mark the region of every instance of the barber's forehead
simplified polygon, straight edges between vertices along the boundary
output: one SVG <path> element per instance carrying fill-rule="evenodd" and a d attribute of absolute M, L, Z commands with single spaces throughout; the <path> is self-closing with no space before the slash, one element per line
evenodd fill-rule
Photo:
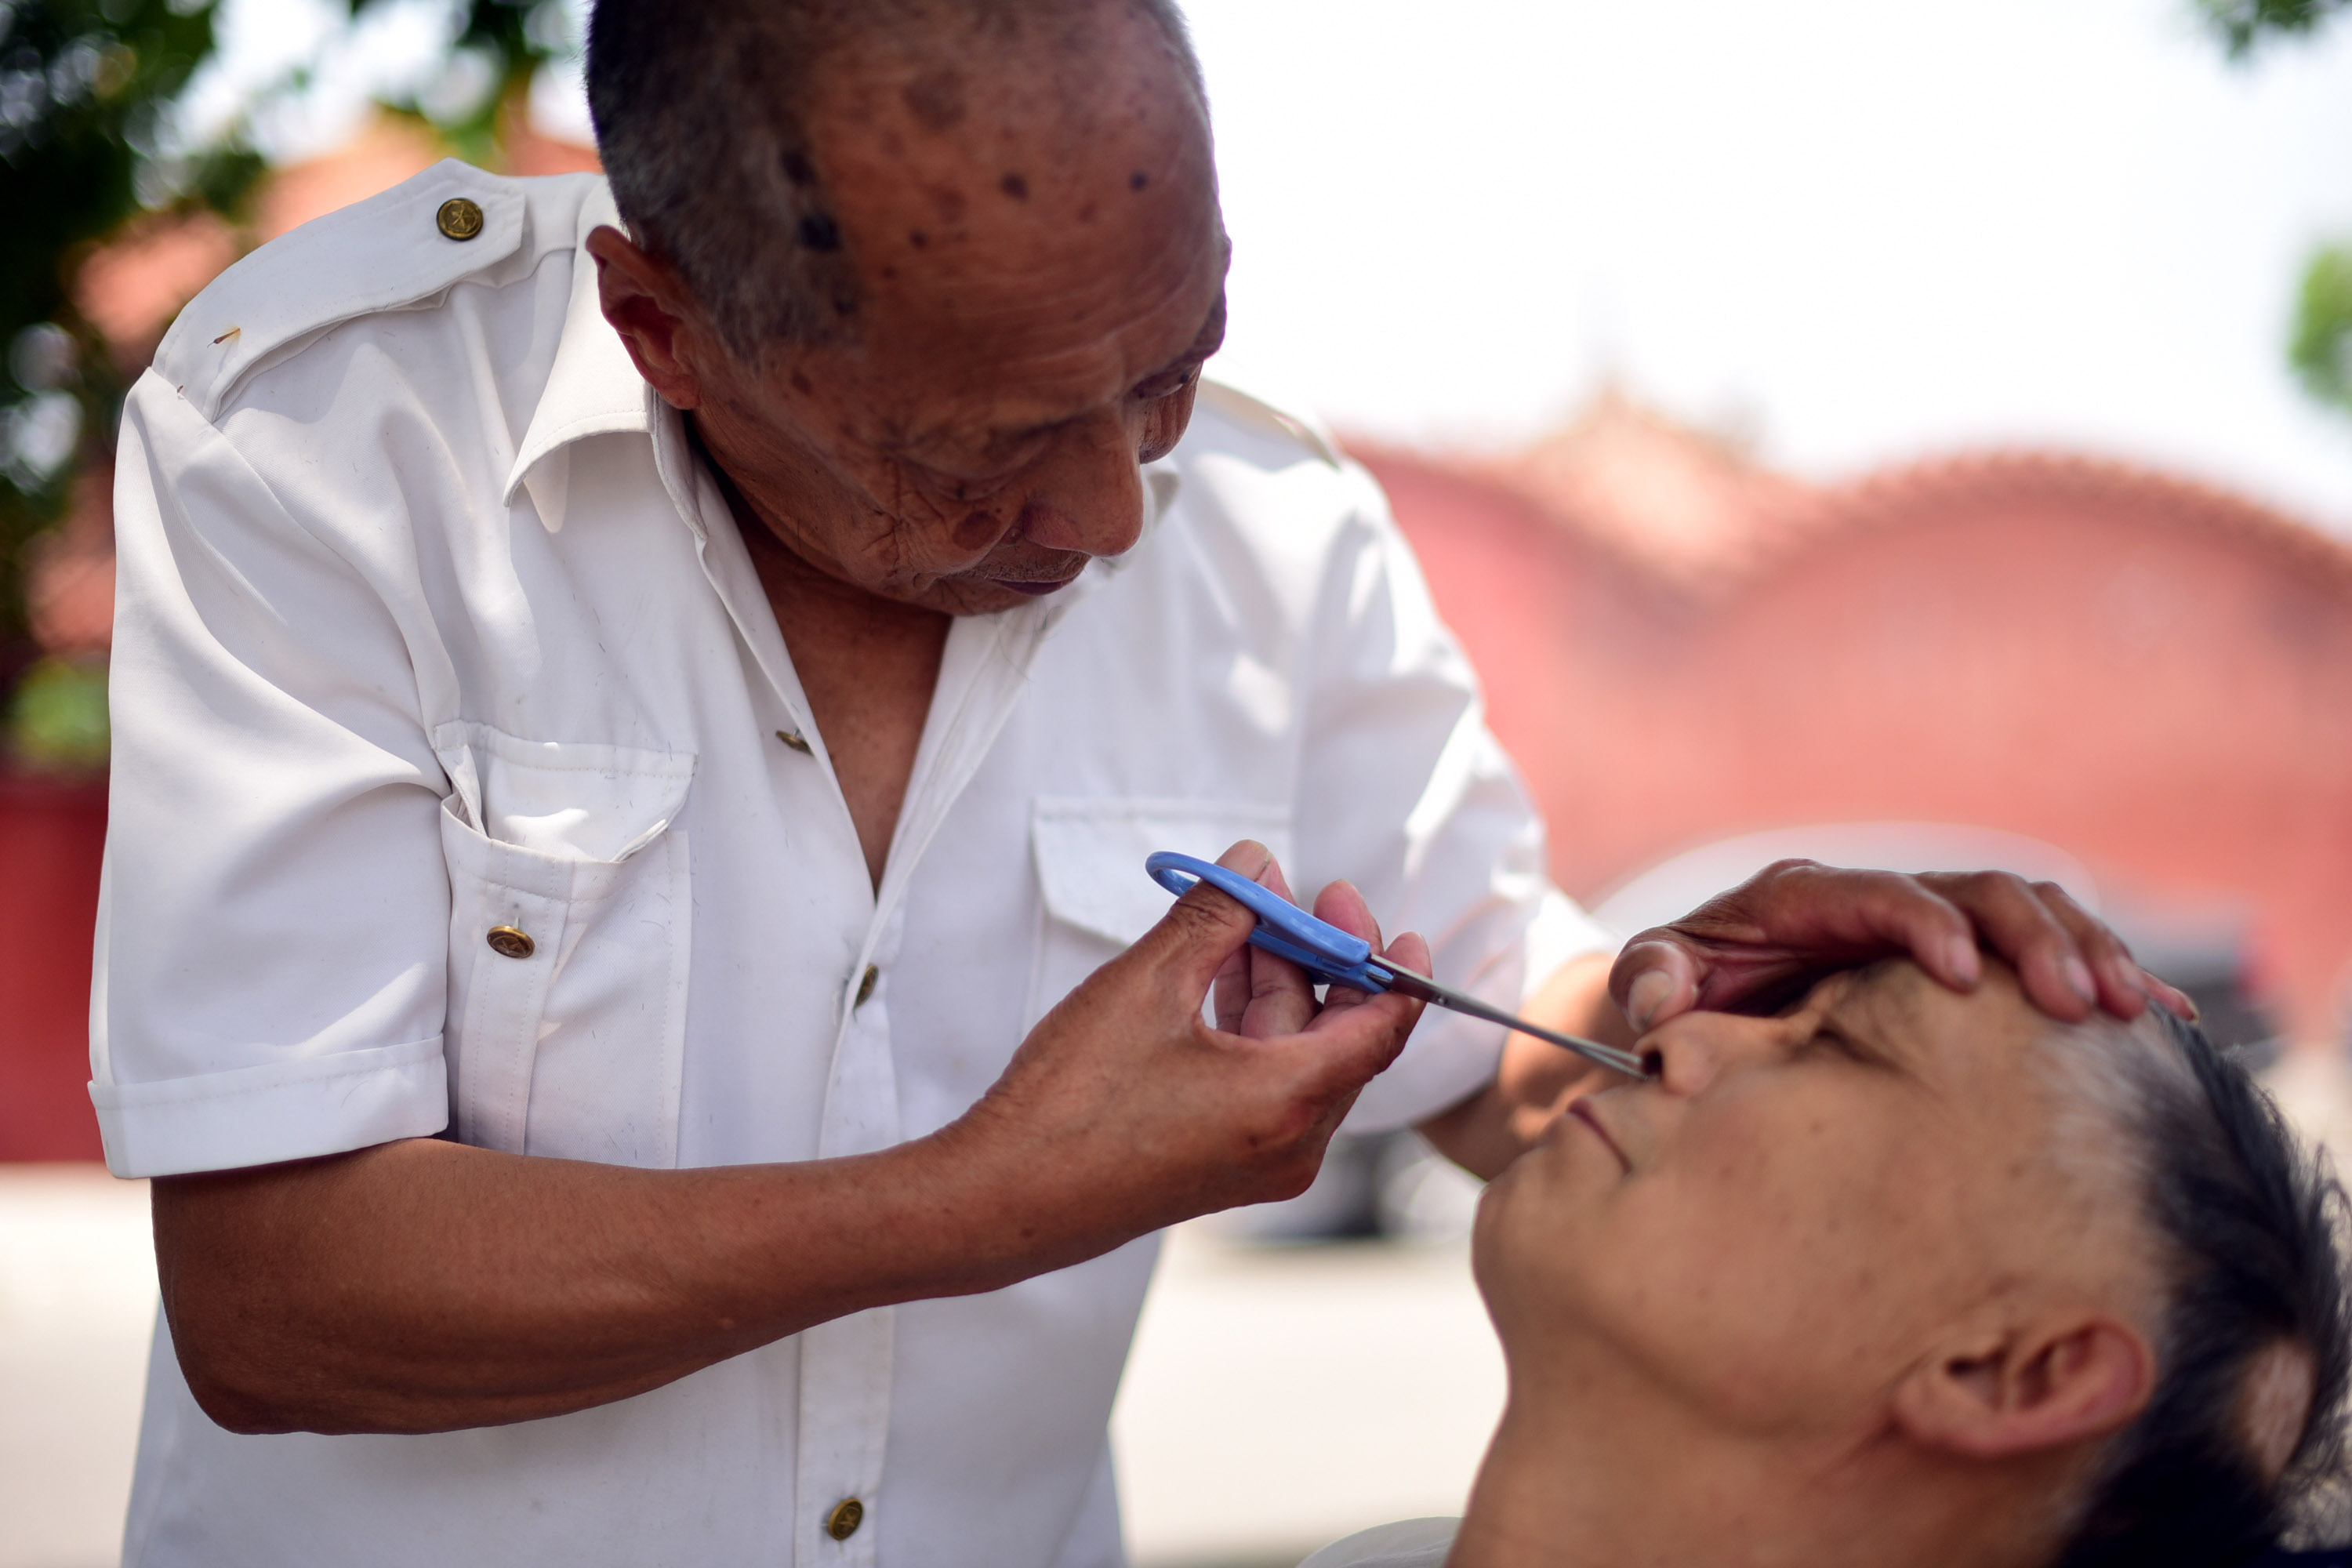
<path fill-rule="evenodd" d="M 1189 98 L 1189 78 L 1164 33 L 1146 16 L 1118 4 L 1076 4 L 1045 8 L 1024 23 L 1016 13 L 1006 13 L 1007 26 L 982 26 L 951 5 L 919 27 L 866 30 L 843 38 L 813 87 L 812 107 L 869 126 L 883 124 L 946 142 L 977 145 L 1010 128 L 1058 126 L 1110 116 L 1122 119 L 1139 108 L 1135 91 L 1149 82 Z"/>
<path fill-rule="evenodd" d="M 815 152 L 833 179 L 829 198 L 874 249 L 912 268 L 949 264 L 970 244 L 1034 249 L 1035 260 L 1049 261 L 1070 242 L 1116 232 L 1131 220 L 1178 208 L 1214 226 L 1213 179 L 1205 118 L 1177 63 L 1152 51 L 1148 21 L 1078 44 L 998 42 L 981 54 L 943 58 L 887 44 L 827 79 L 808 120 Z"/>

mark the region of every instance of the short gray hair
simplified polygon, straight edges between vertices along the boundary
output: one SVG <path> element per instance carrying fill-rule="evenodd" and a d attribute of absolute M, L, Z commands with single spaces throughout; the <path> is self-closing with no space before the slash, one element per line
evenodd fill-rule
<path fill-rule="evenodd" d="M 778 342 L 824 341 L 845 335 L 859 305 L 858 272 L 820 181 L 806 123 L 818 67 L 845 45 L 877 37 L 924 38 L 952 30 L 1005 37 L 1095 8 L 1121 7 L 1151 19 L 1166 35 L 1196 93 L 1202 74 L 1175 0 L 594 0 L 587 47 L 587 89 L 601 156 L 618 208 L 638 241 L 675 264 L 733 353 L 750 362 Z"/>

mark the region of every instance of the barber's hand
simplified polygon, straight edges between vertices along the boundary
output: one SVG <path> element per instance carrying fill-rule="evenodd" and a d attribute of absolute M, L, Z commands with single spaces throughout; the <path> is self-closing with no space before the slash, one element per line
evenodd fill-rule
<path fill-rule="evenodd" d="M 1202 883 L 1185 894 L 1153 930 L 1085 982 L 1038 1024 L 987 1096 L 942 1136 L 957 1140 L 989 1181 L 1016 1194 L 1009 1202 L 1045 1248 L 1082 1256 L 1183 1218 L 1232 1206 L 1296 1195 L 1313 1179 L 1329 1137 L 1364 1084 L 1399 1054 L 1422 1005 L 1393 993 L 1370 996 L 1335 986 L 1321 1005 L 1297 967 L 1246 945 L 1255 919 L 1234 900 Z M 1315 914 L 1381 947 L 1381 935 L 1360 895 L 1341 882 L 1317 900 Z M 1289 896 L 1265 847 L 1244 841 L 1219 863 Z M 1425 970 L 1426 944 L 1408 934 L 1386 951 L 1398 964 Z M 1213 988 L 1216 1026 L 1201 1016 Z"/>
<path fill-rule="evenodd" d="M 1908 954 L 1936 979 L 1958 991 L 1970 991 L 1980 978 L 1979 943 L 2014 965 L 2032 1002 L 2053 1017 L 2077 1023 L 2102 1006 L 2119 1018 L 2134 1018 L 2152 998 L 2184 1018 L 2196 1016 L 2187 996 L 2138 967 L 2120 940 L 2053 882 L 2032 883 L 2004 872 L 1905 874 L 1827 868 L 1810 861 L 1785 859 L 1680 920 L 1637 935 L 1617 958 L 1609 992 L 1639 1031 L 1694 1008 L 1726 1009 L 1770 997 L 1826 971 L 1882 957 Z"/>

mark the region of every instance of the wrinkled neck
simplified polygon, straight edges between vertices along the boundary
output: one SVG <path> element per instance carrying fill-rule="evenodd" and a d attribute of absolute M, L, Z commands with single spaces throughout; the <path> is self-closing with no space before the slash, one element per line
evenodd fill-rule
<path fill-rule="evenodd" d="M 1480 1470 L 1448 1568 L 1650 1568 L 1700 1563 L 1727 1568 L 2030 1568 L 2047 1561 L 2054 1540 L 2014 1476 L 1937 1462 L 1911 1447 L 1890 1426 L 1840 1440 L 1728 1433 L 1664 1399 L 1628 1399 L 1593 1386 L 1581 1400 L 1556 1388 L 1534 1399 L 1517 1389 Z"/>

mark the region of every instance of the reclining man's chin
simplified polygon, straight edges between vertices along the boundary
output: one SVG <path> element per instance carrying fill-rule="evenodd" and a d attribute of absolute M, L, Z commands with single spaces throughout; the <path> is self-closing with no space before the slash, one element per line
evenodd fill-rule
<path fill-rule="evenodd" d="M 1586 1096 L 1486 1192 L 1473 1259 L 1509 1367 L 1509 1399 L 1460 1528 L 1330 1547 L 1309 1562 L 1526 1568 L 1642 1562 L 2057 1565 L 2229 1564 L 2339 1524 L 2347 1359 L 2343 1191 L 2238 1064 L 2165 1010 L 2068 1025 L 2036 1012 L 2002 965 L 1965 995 L 1895 960 L 1827 979 L 1776 1017 L 1689 1012 L 1650 1033 L 1663 1075 Z"/>

